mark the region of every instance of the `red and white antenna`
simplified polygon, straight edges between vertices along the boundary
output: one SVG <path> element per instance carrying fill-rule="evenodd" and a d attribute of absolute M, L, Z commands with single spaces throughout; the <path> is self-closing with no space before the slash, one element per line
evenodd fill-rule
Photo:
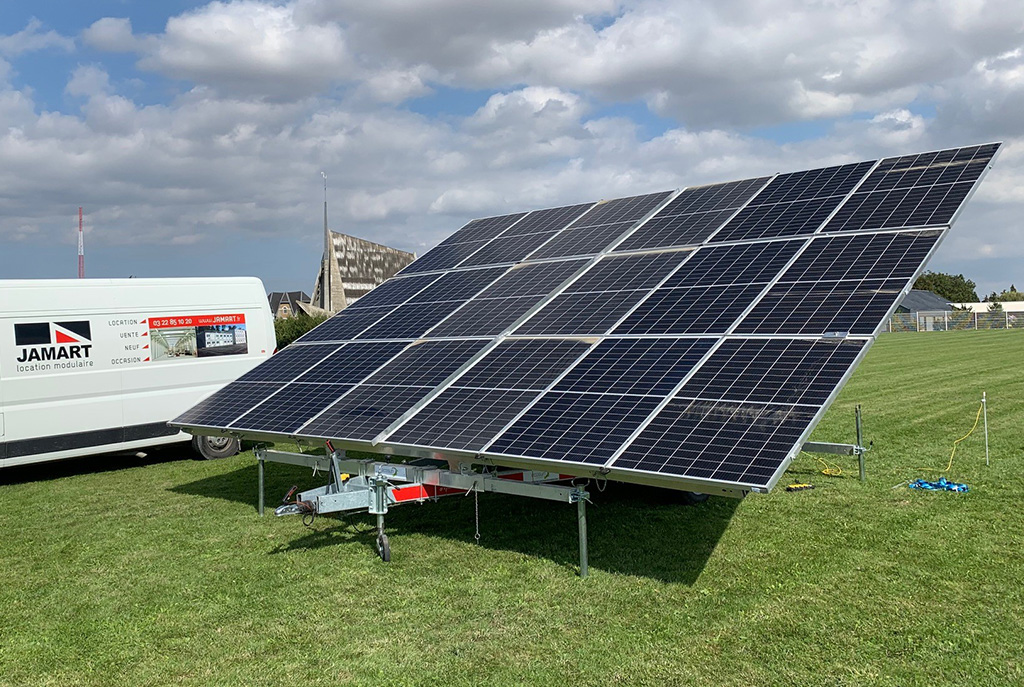
<path fill-rule="evenodd" d="M 84 259 L 84 245 L 83 222 L 83 210 L 81 206 L 79 208 L 78 251 L 78 278 L 83 279 L 85 276 Z"/>

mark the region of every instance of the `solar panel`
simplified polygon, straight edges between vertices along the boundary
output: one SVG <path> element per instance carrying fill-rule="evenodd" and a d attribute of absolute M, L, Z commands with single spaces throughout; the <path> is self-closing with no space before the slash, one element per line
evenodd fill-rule
<path fill-rule="evenodd" d="M 175 425 L 201 432 L 223 431 L 250 438 L 298 437 L 311 441 L 332 439 L 337 446 L 406 455 L 452 458 L 733 495 L 772 488 L 949 229 L 998 150 L 998 143 L 924 153 L 474 220 L 359 301 L 174 421 Z"/>

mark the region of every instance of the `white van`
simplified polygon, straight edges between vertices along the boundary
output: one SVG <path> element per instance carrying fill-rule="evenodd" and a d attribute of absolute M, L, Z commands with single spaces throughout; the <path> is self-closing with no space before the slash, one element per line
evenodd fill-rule
<path fill-rule="evenodd" d="M 185 278 L 175 279 L 0 280 L 0 468 L 113 451 L 132 450 L 189 439 L 198 452 L 207 459 L 232 455 L 239 449 L 236 439 L 192 436 L 168 427 L 166 423 L 267 358 L 275 349 L 274 326 L 264 286 L 257 278 Z"/>

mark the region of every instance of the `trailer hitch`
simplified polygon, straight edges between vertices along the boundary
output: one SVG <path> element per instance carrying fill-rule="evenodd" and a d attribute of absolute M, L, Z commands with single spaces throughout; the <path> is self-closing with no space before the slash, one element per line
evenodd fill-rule
<path fill-rule="evenodd" d="M 313 503 L 309 501 L 291 501 L 292 497 L 298 489 L 297 485 L 290 488 L 282 500 L 282 505 L 274 510 L 275 516 L 294 515 L 315 515 L 316 510 Z"/>

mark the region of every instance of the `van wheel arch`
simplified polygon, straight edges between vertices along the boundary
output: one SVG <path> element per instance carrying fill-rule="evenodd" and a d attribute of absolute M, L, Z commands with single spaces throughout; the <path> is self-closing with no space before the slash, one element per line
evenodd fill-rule
<path fill-rule="evenodd" d="M 240 449 L 240 444 L 237 438 L 223 436 L 219 437 L 209 436 L 194 436 L 192 439 L 192 448 L 204 459 L 209 460 L 225 458 L 236 455 Z"/>

